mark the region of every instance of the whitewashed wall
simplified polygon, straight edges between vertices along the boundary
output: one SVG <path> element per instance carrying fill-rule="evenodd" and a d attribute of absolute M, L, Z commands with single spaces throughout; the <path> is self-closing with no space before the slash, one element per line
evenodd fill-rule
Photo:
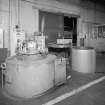
<path fill-rule="evenodd" d="M 9 46 L 8 42 L 9 36 L 8 32 L 9 34 L 9 29 L 8 31 L 9 27 L 9 4 L 8 0 L 0 0 L 0 28 L 3 29 L 4 36 L 2 37 L 4 37 L 3 41 L 5 49 L 6 48 L 10 47 Z"/>
<path fill-rule="evenodd" d="M 33 5 L 27 2 L 21 2 L 21 7 L 20 20 L 22 22 L 20 22 L 22 26 L 27 34 L 32 34 L 36 31 L 38 31 L 38 10 L 33 8 Z"/>

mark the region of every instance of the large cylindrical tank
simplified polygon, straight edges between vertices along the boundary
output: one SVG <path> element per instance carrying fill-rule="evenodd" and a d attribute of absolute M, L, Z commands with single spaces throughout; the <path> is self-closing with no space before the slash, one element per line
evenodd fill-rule
<path fill-rule="evenodd" d="M 55 57 L 56 56 L 52 55 L 43 56 L 39 54 L 40 55 L 31 55 L 27 56 L 27 55 L 20 56 L 16 56 L 8 58 L 7 58 L 6 62 L 6 66 L 5 81 L 5 86 L 4 86 L 6 91 L 10 94 L 17 97 L 30 98 L 38 96 L 42 94 L 46 91 L 53 87 L 54 85 L 54 63 Z"/>
<path fill-rule="evenodd" d="M 72 49 L 72 70 L 73 70 L 83 73 L 91 73 L 95 72 L 96 66 L 96 53 L 94 49 L 90 47 L 75 47 L 73 48 Z"/>

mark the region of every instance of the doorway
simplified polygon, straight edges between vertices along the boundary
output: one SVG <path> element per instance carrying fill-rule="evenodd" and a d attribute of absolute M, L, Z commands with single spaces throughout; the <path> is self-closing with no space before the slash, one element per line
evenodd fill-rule
<path fill-rule="evenodd" d="M 77 45 L 77 17 L 64 16 L 64 34 L 65 38 L 69 38 L 72 39 L 72 45 L 75 46 Z"/>
<path fill-rule="evenodd" d="M 65 14 L 59 13 L 54 13 L 42 11 L 40 11 L 39 14 L 39 29 L 41 32 L 42 24 L 41 26 L 41 21 L 44 20 L 44 35 L 48 36 L 47 37 L 46 42 L 46 46 L 50 43 L 56 43 L 56 39 L 60 37 L 60 38 L 71 39 L 72 39 L 72 45 L 75 46 L 77 45 L 77 22 L 78 16 L 76 16 L 70 15 L 70 16 Z"/>

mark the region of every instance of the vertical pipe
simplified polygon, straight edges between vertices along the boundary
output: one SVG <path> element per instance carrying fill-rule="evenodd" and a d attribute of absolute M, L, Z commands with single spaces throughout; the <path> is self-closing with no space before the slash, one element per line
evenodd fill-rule
<path fill-rule="evenodd" d="M 94 1 L 94 23 L 96 23 L 96 1 Z"/>
<path fill-rule="evenodd" d="M 9 4 L 9 10 L 8 23 L 8 57 L 10 55 L 11 43 L 11 34 L 10 36 L 11 32 L 10 29 L 11 31 L 11 17 L 12 19 L 11 14 L 11 0 L 7 1 L 9 2 L 8 6 Z"/>

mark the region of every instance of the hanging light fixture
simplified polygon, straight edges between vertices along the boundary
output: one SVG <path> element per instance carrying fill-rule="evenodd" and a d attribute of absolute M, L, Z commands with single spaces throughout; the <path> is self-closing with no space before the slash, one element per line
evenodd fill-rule
<path fill-rule="evenodd" d="M 17 0 L 17 22 L 15 28 L 19 28 L 20 26 L 20 0 Z"/>
<path fill-rule="evenodd" d="M 20 0 L 18 0 L 18 25 L 20 25 Z"/>

